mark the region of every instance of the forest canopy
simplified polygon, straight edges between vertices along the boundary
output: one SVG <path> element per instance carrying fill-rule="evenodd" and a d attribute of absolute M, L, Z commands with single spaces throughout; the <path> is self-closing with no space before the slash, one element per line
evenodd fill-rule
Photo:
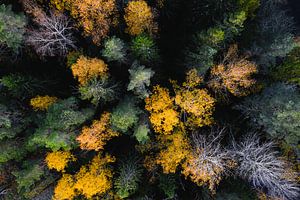
<path fill-rule="evenodd" d="M 295 200 L 300 199 L 300 36 L 300 2 L 294 0 L 84 0 L 0 0 L 0 200 L 118 200 L 122 199 L 141 200 Z"/>

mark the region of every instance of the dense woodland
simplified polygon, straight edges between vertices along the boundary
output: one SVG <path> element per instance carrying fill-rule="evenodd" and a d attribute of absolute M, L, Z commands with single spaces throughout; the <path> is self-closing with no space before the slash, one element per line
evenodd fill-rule
<path fill-rule="evenodd" d="M 0 0 L 0 199 L 7 200 L 110 200 L 114 199 L 147 200 L 296 200 L 300 198 L 299 180 L 300 158 L 300 33 L 300 2 L 280 0 Z"/>

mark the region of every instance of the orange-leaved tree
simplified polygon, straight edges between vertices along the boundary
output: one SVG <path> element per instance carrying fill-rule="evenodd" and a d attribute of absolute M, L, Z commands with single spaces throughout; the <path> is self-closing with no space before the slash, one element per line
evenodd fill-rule
<path fill-rule="evenodd" d="M 110 113 L 106 112 L 104 112 L 99 120 L 94 120 L 91 126 L 89 127 L 83 127 L 81 134 L 78 136 L 76 140 L 80 143 L 80 148 L 84 150 L 93 150 L 97 151 L 105 149 L 104 148 L 104 146 L 110 139 L 119 135 L 119 133 L 114 131 L 110 128 Z"/>
<path fill-rule="evenodd" d="M 251 77 L 257 73 L 257 67 L 255 63 L 249 60 L 245 57 L 238 57 L 238 49 L 237 45 L 232 45 L 229 49 L 227 54 L 224 59 L 224 60 L 221 64 L 214 66 L 211 70 L 211 74 L 209 80 L 208 86 L 218 93 L 224 95 L 228 92 L 237 97 L 241 97 L 249 95 L 250 93 L 254 91 L 258 88 L 257 81 Z"/>
<path fill-rule="evenodd" d="M 108 76 L 108 69 L 107 64 L 105 64 L 103 60 L 95 58 L 89 58 L 84 56 L 80 56 L 76 62 L 76 63 L 71 66 L 71 71 L 72 69 L 73 76 L 77 78 L 80 85 L 85 85 L 90 80 L 94 78 L 100 77 L 101 78 L 107 78 Z"/>
<path fill-rule="evenodd" d="M 125 14 L 124 18 L 127 25 L 127 32 L 131 35 L 138 35 L 144 32 L 145 31 L 149 31 L 147 32 L 152 33 L 157 30 L 157 26 L 154 22 L 154 17 L 150 7 L 148 5 L 146 1 L 142 0 L 138 0 L 134 1 L 130 1 L 125 9 Z"/>
<path fill-rule="evenodd" d="M 90 36 L 95 44 L 100 45 L 102 39 L 106 37 L 109 32 L 111 27 L 116 25 L 118 22 L 118 14 L 115 0 L 51 0 L 51 4 L 55 6 L 58 10 L 65 10 L 63 9 L 69 10 L 72 17 L 77 20 L 78 24 L 83 27 L 84 35 L 86 36 Z"/>

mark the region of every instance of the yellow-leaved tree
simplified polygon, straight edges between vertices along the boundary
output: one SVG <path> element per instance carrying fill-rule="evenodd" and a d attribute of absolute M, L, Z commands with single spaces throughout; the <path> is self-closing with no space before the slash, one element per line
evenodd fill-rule
<path fill-rule="evenodd" d="M 180 130 L 176 130 L 172 135 L 163 135 L 159 137 L 159 141 L 162 146 L 162 149 L 158 154 L 156 158 L 156 163 L 162 166 L 164 174 L 165 173 L 175 173 L 177 168 L 183 161 L 189 153 L 189 144 L 188 139 L 185 134 L 184 131 Z"/>
<path fill-rule="evenodd" d="M 58 101 L 58 98 L 56 97 L 54 97 L 46 95 L 47 96 L 37 96 L 33 98 L 30 100 L 30 104 L 33 108 L 35 111 L 39 111 L 39 110 L 43 111 L 47 110 L 49 106 L 50 106 L 54 103 Z"/>
<path fill-rule="evenodd" d="M 48 153 L 45 160 L 46 160 L 47 165 L 49 169 L 55 169 L 55 170 L 64 172 L 65 168 L 67 167 L 68 163 L 76 160 L 76 158 L 70 153 L 72 152 L 66 151 L 55 151 L 57 152 L 52 152 Z"/>
<path fill-rule="evenodd" d="M 83 195 L 87 198 L 91 198 L 95 195 L 100 195 L 100 196 L 104 194 L 110 190 L 112 186 L 112 181 L 113 173 L 112 169 L 108 166 L 111 163 L 115 162 L 115 158 L 109 155 L 102 156 L 100 153 L 99 155 L 95 156 L 89 165 L 81 167 L 79 172 L 75 175 L 76 179 L 76 183 L 75 183 L 74 187 L 79 193 Z"/>
<path fill-rule="evenodd" d="M 75 64 L 72 65 L 71 68 L 73 75 L 73 76 L 77 78 L 80 85 L 84 85 L 90 80 L 97 77 L 106 78 L 108 77 L 108 69 L 107 64 L 105 64 L 103 60 L 95 58 L 89 58 L 84 56 L 80 56 Z"/>
<path fill-rule="evenodd" d="M 186 126 L 189 126 L 190 128 L 206 126 L 212 125 L 213 121 L 212 115 L 214 110 L 215 100 L 214 98 L 210 96 L 207 90 L 198 88 L 202 81 L 202 79 L 197 73 L 196 69 L 191 69 L 187 74 L 186 78 L 186 82 L 183 83 L 181 87 L 174 81 L 172 81 L 175 93 L 175 102 L 179 107 L 183 116 L 183 120 Z"/>
<path fill-rule="evenodd" d="M 97 151 L 105 149 L 104 148 L 104 146 L 110 139 L 119 135 L 119 133 L 114 131 L 110 128 L 110 113 L 106 112 L 104 112 L 101 116 L 100 120 L 94 120 L 91 126 L 89 127 L 83 127 L 81 134 L 78 136 L 76 140 L 80 143 L 80 148 L 84 150 L 93 150 Z"/>
<path fill-rule="evenodd" d="M 174 127 L 178 125 L 179 121 L 179 114 L 174 108 L 174 98 L 170 97 L 168 89 L 160 87 L 161 86 L 155 86 L 153 90 L 153 94 L 149 96 L 149 97 L 145 99 L 146 104 L 145 108 L 150 112 L 150 121 L 155 131 L 155 132 L 163 134 L 171 134 L 172 131 Z"/>
<path fill-rule="evenodd" d="M 142 0 L 133 0 L 135 1 L 130 1 L 125 9 L 125 14 L 124 18 L 127 25 L 127 32 L 131 35 L 138 35 L 146 31 L 150 32 L 148 33 L 152 33 L 157 30 L 157 26 L 154 22 L 154 17 L 150 7 L 148 5 L 146 1 Z"/>
<path fill-rule="evenodd" d="M 53 199 L 56 200 L 72 200 L 77 196 L 81 195 L 88 199 L 90 199 L 97 195 L 97 197 L 101 196 L 107 193 L 112 187 L 112 182 L 113 172 L 109 164 L 115 162 L 115 158 L 109 155 L 104 155 L 104 156 L 100 153 L 94 157 L 90 163 L 81 167 L 79 171 L 74 175 L 67 174 L 63 174 L 62 178 L 58 182 L 54 190 L 54 194 Z"/>
<path fill-rule="evenodd" d="M 58 10 L 65 10 L 63 9 L 69 10 L 72 17 L 77 20 L 77 22 L 83 29 L 85 36 L 90 36 L 95 44 L 100 45 L 102 39 L 106 37 L 109 32 L 111 27 L 117 25 L 118 21 L 118 14 L 115 0 L 51 0 L 51 4 L 55 6 Z"/>

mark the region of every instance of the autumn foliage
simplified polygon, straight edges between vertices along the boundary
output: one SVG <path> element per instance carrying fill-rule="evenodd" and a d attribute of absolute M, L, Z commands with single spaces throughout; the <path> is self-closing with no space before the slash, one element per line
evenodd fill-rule
<path fill-rule="evenodd" d="M 157 133 L 166 134 L 170 134 L 173 129 L 179 122 L 179 113 L 173 108 L 174 104 L 174 98 L 170 97 L 168 89 L 160 87 L 161 86 L 155 86 L 153 90 L 153 94 L 145 100 L 146 104 L 146 110 L 147 110 L 151 113 L 150 118 L 150 120 L 152 124 L 154 129 Z"/>
<path fill-rule="evenodd" d="M 137 0 L 135 1 L 130 1 L 125 9 L 125 16 L 124 16 L 127 26 L 127 32 L 131 35 L 138 35 L 144 32 L 144 31 L 148 31 L 150 33 L 155 32 L 157 28 L 156 29 L 156 25 L 154 22 L 154 17 L 150 7 L 148 5 L 146 1 L 142 0 Z"/>
<path fill-rule="evenodd" d="M 250 61 L 243 57 L 238 57 L 237 52 L 237 44 L 230 47 L 224 60 L 221 64 L 214 66 L 211 70 L 211 74 L 209 83 L 209 87 L 213 88 L 216 92 L 217 91 L 221 92 L 225 90 L 235 96 L 240 97 L 247 96 L 256 89 L 257 84 L 256 80 L 251 77 L 257 73 L 257 67 L 255 63 Z"/>
<path fill-rule="evenodd" d="M 57 152 L 52 152 L 48 153 L 45 159 L 48 167 L 50 169 L 55 169 L 55 170 L 64 172 L 64 170 L 67 166 L 69 162 L 75 161 L 77 159 L 70 153 L 72 152 L 66 151 L 55 151 Z"/>
<path fill-rule="evenodd" d="M 102 78 L 106 78 L 108 75 L 108 69 L 107 64 L 105 64 L 103 60 L 95 58 L 90 58 L 82 56 L 80 56 L 75 64 L 72 65 L 71 68 L 73 75 L 73 76 L 77 78 L 80 85 L 85 85 L 90 80 L 94 78 L 98 78 L 98 77 Z"/>
<path fill-rule="evenodd" d="M 51 0 L 52 5 L 54 5 L 57 9 L 61 10 L 65 9 L 70 11 L 72 17 L 76 19 L 79 25 L 83 27 L 84 35 L 86 36 L 90 36 L 95 44 L 99 45 L 103 38 L 107 36 L 110 30 L 111 26 L 116 25 L 118 16 L 117 11 L 116 4 L 115 0 L 96 0 L 98 1 L 92 0 Z"/>
<path fill-rule="evenodd" d="M 30 100 L 30 104 L 33 108 L 33 109 L 37 111 L 39 110 L 43 111 L 47 110 L 49 106 L 50 106 L 54 103 L 58 101 L 58 98 L 56 97 L 52 97 L 47 95 L 45 96 L 37 96 L 33 98 Z"/>
<path fill-rule="evenodd" d="M 96 151 L 103 150 L 106 143 L 108 141 L 114 137 L 118 136 L 120 134 L 117 132 L 113 131 L 110 127 L 110 113 L 106 112 L 104 112 L 101 116 L 100 120 L 94 120 L 91 126 L 89 127 L 84 126 L 81 133 L 77 138 L 77 140 L 80 144 L 80 148 L 84 150 L 94 150 Z"/>

